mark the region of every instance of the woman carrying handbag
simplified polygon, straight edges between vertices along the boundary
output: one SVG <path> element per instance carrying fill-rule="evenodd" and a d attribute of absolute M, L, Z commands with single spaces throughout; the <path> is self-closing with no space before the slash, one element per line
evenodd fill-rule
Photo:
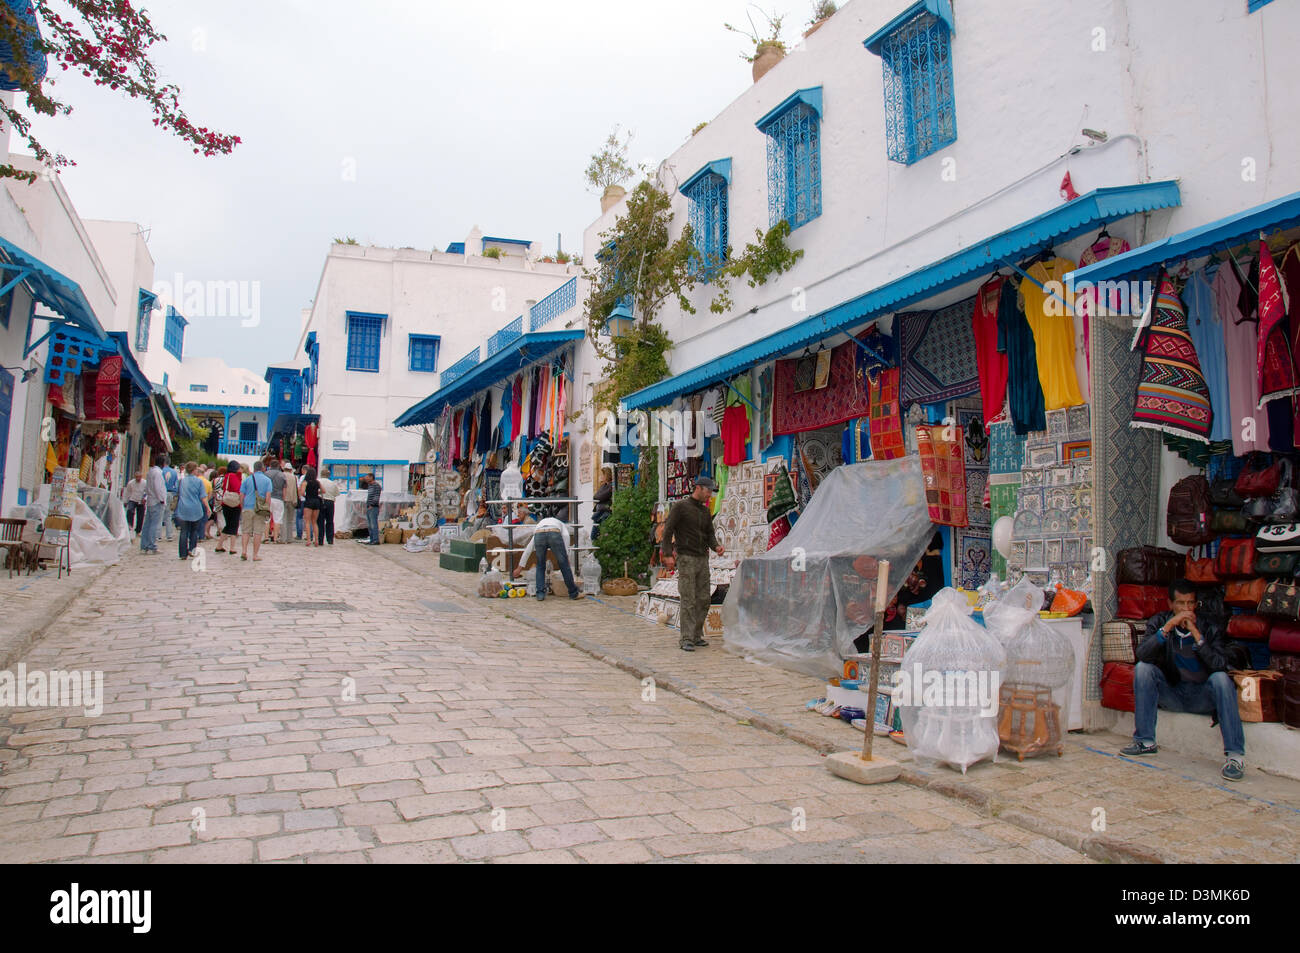
<path fill-rule="evenodd" d="M 225 475 L 216 484 L 220 489 L 220 501 L 224 523 L 218 545 L 214 552 L 227 552 L 234 555 L 239 531 L 240 514 L 242 507 L 242 478 L 239 464 L 235 461 L 229 461 Z"/>

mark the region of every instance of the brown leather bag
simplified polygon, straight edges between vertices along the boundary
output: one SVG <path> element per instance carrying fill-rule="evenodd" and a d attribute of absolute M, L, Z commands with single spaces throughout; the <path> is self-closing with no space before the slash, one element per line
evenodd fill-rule
<path fill-rule="evenodd" d="M 1184 569 L 1184 558 L 1181 554 L 1164 548 L 1152 546 L 1141 546 L 1120 551 L 1117 557 L 1118 583 L 1145 585 L 1168 585 L 1176 579 Z"/>
<path fill-rule="evenodd" d="M 1215 557 L 1208 557 L 1197 559 L 1193 558 L 1192 551 L 1189 551 L 1185 558 L 1184 575 L 1187 580 L 1193 583 L 1205 585 L 1219 584 L 1222 580 L 1217 573 Z"/>
<path fill-rule="evenodd" d="M 1217 559 L 1216 571 L 1221 578 L 1247 578 L 1253 576 L 1256 552 L 1253 538 L 1234 539 L 1222 539 Z"/>
<path fill-rule="evenodd" d="M 1227 605 L 1242 608 L 1254 609 L 1258 607 L 1264 596 L 1268 582 L 1262 578 L 1255 578 L 1247 580 L 1233 580 L 1228 582 L 1225 587 L 1224 601 Z"/>
<path fill-rule="evenodd" d="M 1267 641 L 1271 627 L 1271 621 L 1256 614 L 1235 614 L 1228 620 L 1227 633 L 1230 638 L 1242 641 Z"/>
<path fill-rule="evenodd" d="M 1272 496 L 1278 490 L 1284 471 L 1284 462 L 1279 460 L 1268 466 L 1257 470 L 1253 464 L 1262 461 L 1262 454 L 1253 454 L 1251 464 L 1238 476 L 1235 486 L 1236 493 L 1243 498 Z"/>
<path fill-rule="evenodd" d="M 1296 621 L 1300 620 L 1300 587 L 1295 579 L 1289 580 L 1275 580 L 1266 583 L 1265 591 L 1261 595 L 1261 601 L 1258 606 L 1260 614 Z"/>

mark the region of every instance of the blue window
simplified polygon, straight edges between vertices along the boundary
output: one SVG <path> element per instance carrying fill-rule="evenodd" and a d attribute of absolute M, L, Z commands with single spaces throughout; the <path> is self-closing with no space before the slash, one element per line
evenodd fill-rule
<path fill-rule="evenodd" d="M 409 338 L 409 367 L 410 371 L 427 372 L 435 372 L 437 368 L 437 360 L 440 337 L 432 335 L 421 335 L 411 334 Z"/>
<path fill-rule="evenodd" d="M 821 91 L 819 87 L 798 91 L 758 121 L 757 126 L 767 137 L 767 154 L 769 225 L 774 226 L 784 219 L 793 230 L 821 215 L 820 121 L 821 117 Z"/>
<path fill-rule="evenodd" d="M 164 338 L 164 348 L 178 359 L 182 360 L 183 348 L 184 330 L 187 324 L 186 320 L 172 306 L 168 306 L 166 314 L 166 322 Z"/>
<path fill-rule="evenodd" d="M 204 384 L 189 384 L 189 391 L 194 392 L 208 392 L 208 385 Z"/>
<path fill-rule="evenodd" d="M 334 463 L 329 465 L 332 480 L 338 484 L 341 491 L 359 489 L 359 480 L 362 475 L 374 473 L 377 479 L 382 479 L 383 464 L 359 462 L 343 464 Z"/>
<path fill-rule="evenodd" d="M 241 421 L 239 424 L 239 440 L 255 442 L 258 440 L 258 425 L 257 421 Z"/>
<path fill-rule="evenodd" d="M 378 372 L 381 333 L 384 319 L 383 315 L 348 312 L 348 339 L 346 359 L 346 369 L 356 371 Z"/>
<path fill-rule="evenodd" d="M 692 269 L 694 275 L 707 282 L 726 261 L 729 242 L 728 221 L 728 193 L 731 159 L 724 159 L 711 163 L 684 183 L 681 190 L 688 200 L 689 216 L 695 247 L 700 256 L 700 263 Z"/>
<path fill-rule="evenodd" d="M 147 351 L 149 339 L 151 314 L 156 300 L 156 295 L 143 289 L 139 289 L 138 316 L 136 334 L 136 351 L 142 353 Z"/>
<path fill-rule="evenodd" d="M 925 0 L 914 5 L 866 41 L 867 48 L 882 58 L 887 154 L 891 161 L 909 165 L 956 141 L 955 102 L 950 41 L 951 8 L 947 0 Z"/>

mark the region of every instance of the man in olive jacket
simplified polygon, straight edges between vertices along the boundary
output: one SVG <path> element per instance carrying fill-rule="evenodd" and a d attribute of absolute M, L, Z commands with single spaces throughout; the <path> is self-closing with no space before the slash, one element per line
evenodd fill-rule
<path fill-rule="evenodd" d="M 711 478 L 701 476 L 696 479 L 692 495 L 674 504 L 665 520 L 661 546 L 663 564 L 671 571 L 676 564 L 681 607 L 680 614 L 680 648 L 684 651 L 694 651 L 696 646 L 707 646 L 703 631 L 709 608 L 711 591 L 708 556 L 711 549 L 721 556 L 725 551 L 717 541 L 708 502 L 717 485 Z"/>
<path fill-rule="evenodd" d="M 1135 718 L 1134 742 L 1121 752 L 1132 757 L 1156 754 L 1155 733 L 1158 706 L 1170 711 L 1217 715 L 1227 758 L 1221 776 L 1234 782 L 1244 777 L 1244 738 L 1235 683 L 1227 671 L 1224 632 L 1218 624 L 1197 609 L 1197 588 L 1185 579 L 1178 579 L 1169 585 L 1170 611 L 1157 614 L 1147 622 L 1146 636 L 1135 652 L 1137 661 L 1134 677 Z"/>

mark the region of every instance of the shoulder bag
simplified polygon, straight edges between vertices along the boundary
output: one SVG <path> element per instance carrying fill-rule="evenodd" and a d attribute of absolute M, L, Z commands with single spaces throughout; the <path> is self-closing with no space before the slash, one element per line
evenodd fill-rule
<path fill-rule="evenodd" d="M 230 474 L 223 478 L 223 484 L 226 488 L 221 497 L 221 504 L 226 507 L 237 508 L 242 505 L 242 496 L 238 491 L 229 489 L 230 484 L 229 479 Z"/>

